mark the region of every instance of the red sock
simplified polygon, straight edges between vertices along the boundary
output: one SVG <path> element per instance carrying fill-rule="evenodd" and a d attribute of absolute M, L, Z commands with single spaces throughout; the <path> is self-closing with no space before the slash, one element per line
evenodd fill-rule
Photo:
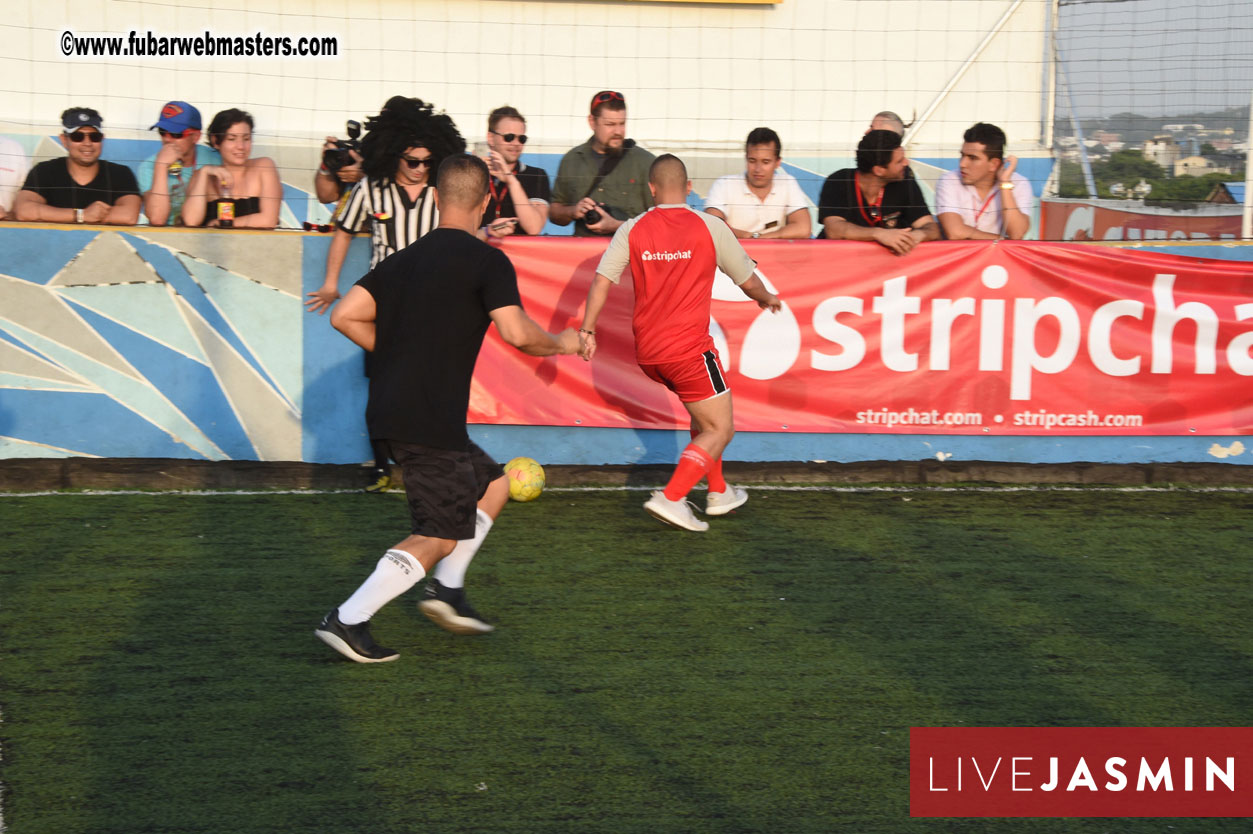
<path fill-rule="evenodd" d="M 683 499 L 696 483 L 708 472 L 713 460 L 707 452 L 693 443 L 685 448 L 671 478 L 664 491 L 665 497 L 669 500 L 675 501 Z"/>
<path fill-rule="evenodd" d="M 718 458 L 713 459 L 707 474 L 708 487 L 710 492 L 725 492 L 727 487 L 722 470 L 722 459 L 720 455 Z M 690 430 L 693 441 L 700 432 L 694 428 Z"/>

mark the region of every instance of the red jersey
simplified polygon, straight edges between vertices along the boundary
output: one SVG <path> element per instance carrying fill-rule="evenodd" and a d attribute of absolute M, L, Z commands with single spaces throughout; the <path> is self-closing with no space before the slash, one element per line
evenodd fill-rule
<path fill-rule="evenodd" d="M 596 271 L 616 284 L 629 261 L 635 290 L 633 321 L 637 361 L 641 364 L 655 364 L 697 355 L 714 348 L 709 331 L 712 291 L 716 268 L 721 268 L 738 286 L 753 276 L 756 264 L 739 244 L 725 222 L 713 216 L 695 211 L 685 205 L 659 205 L 626 222 L 618 229 Z"/>

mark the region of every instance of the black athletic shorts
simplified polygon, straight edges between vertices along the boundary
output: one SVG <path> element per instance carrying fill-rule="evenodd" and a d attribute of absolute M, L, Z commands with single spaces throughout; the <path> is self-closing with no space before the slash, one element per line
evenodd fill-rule
<path fill-rule="evenodd" d="M 410 513 L 412 534 L 445 539 L 460 540 L 473 538 L 475 533 L 476 505 L 491 482 L 504 476 L 501 465 L 493 460 L 480 448 L 471 442 L 467 451 L 454 451 L 388 440 L 393 459 L 401 466 L 406 495 Z"/>

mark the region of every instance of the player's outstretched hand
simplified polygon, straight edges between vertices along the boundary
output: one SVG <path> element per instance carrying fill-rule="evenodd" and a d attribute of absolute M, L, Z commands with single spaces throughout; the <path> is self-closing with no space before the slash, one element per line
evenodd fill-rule
<path fill-rule="evenodd" d="M 340 299 L 340 294 L 335 290 L 325 290 L 319 289 L 319 290 L 308 293 L 309 299 L 304 303 L 309 312 L 314 312 L 320 315 L 324 314 L 336 300 Z"/>
<path fill-rule="evenodd" d="M 560 355 L 568 355 L 581 354 L 582 349 L 580 336 L 574 328 L 568 327 L 557 335 Z"/>
<path fill-rule="evenodd" d="M 769 294 L 768 298 L 758 300 L 759 307 L 764 310 L 769 310 L 773 313 L 778 313 L 781 308 L 781 301 L 777 295 L 773 294 Z"/>
<path fill-rule="evenodd" d="M 581 330 L 577 334 L 580 342 L 579 355 L 586 361 L 590 361 L 595 354 L 597 345 L 595 335 Z"/>

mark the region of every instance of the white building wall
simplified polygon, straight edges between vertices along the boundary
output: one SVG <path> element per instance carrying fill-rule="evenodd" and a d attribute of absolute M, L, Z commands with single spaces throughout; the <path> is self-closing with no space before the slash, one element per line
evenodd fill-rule
<path fill-rule="evenodd" d="M 776 4 L 479 0 L 199 0 L 193 5 L 133 0 L 6 0 L 0 34 L 0 132 L 55 133 L 58 112 L 71 105 L 94 106 L 104 114 L 110 135 L 140 138 L 166 100 L 185 99 L 198 106 L 207 119 L 219 109 L 239 105 L 255 114 L 259 141 L 284 144 L 341 132 L 344 120 L 370 114 L 393 94 L 417 95 L 450 112 L 470 141 L 481 138 L 485 113 L 508 102 L 527 115 L 536 150 L 561 151 L 586 138 L 586 102 L 598 88 L 618 89 L 628 97 L 631 136 L 654 149 L 735 149 L 749 130 L 764 123 L 779 131 L 791 156 L 848 155 L 873 113 L 886 107 L 906 117 L 925 112 L 969 55 L 1010 7 L 1019 8 L 911 144 L 913 156 L 954 156 L 963 129 L 979 119 L 1003 126 L 1014 149 L 1027 150 L 1038 143 L 1043 118 L 1042 63 L 1049 0 L 787 0 Z M 150 32 L 160 35 L 337 35 L 341 54 L 334 58 L 64 58 L 59 43 L 65 30 L 76 34 Z"/>

